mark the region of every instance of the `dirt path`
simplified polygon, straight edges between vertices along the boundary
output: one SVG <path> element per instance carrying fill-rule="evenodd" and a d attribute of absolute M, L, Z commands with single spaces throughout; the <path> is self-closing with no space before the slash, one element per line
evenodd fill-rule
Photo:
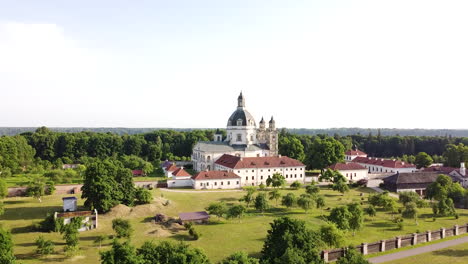
<path fill-rule="evenodd" d="M 228 192 L 240 192 L 244 190 L 235 189 L 233 190 L 223 190 L 203 191 L 189 190 L 171 189 L 164 188 L 160 188 L 161 191 L 173 192 L 184 193 L 211 193 Z"/>
<path fill-rule="evenodd" d="M 403 258 L 421 254 L 441 249 L 461 244 L 468 243 L 468 237 L 464 237 L 456 239 L 442 242 L 421 247 L 407 250 L 394 253 L 386 255 L 376 257 L 368 259 L 369 262 L 374 263 L 381 263 L 395 260 Z"/>

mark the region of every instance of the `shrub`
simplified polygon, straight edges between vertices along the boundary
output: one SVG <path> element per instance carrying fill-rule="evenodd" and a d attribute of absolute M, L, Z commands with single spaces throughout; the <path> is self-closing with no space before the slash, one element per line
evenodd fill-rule
<path fill-rule="evenodd" d="M 149 204 L 152 200 L 152 196 L 151 192 L 144 188 L 140 188 L 142 187 L 136 189 L 135 194 L 136 204 Z"/>
<path fill-rule="evenodd" d="M 130 238 L 131 235 L 133 231 L 133 228 L 132 228 L 130 223 L 129 220 L 124 219 L 120 218 L 117 218 L 112 220 L 112 229 L 116 232 L 117 238 Z"/>
<path fill-rule="evenodd" d="M 36 252 L 37 254 L 42 255 L 48 255 L 53 253 L 54 251 L 54 243 L 50 240 L 45 240 L 43 236 L 41 234 L 35 242 L 37 247 Z"/>

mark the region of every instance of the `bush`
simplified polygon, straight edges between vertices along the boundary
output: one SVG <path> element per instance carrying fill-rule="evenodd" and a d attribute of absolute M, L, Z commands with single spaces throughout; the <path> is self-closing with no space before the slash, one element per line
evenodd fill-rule
<path fill-rule="evenodd" d="M 293 189 L 297 189 L 296 190 L 302 187 L 302 183 L 299 182 L 299 181 L 295 181 L 289 186 Z"/>
<path fill-rule="evenodd" d="M 132 234 L 133 230 L 129 221 L 129 220 L 124 219 L 120 218 L 117 218 L 112 220 L 112 229 L 116 232 L 117 238 L 130 238 L 131 234 Z"/>
<path fill-rule="evenodd" d="M 144 188 L 140 188 L 137 188 L 135 194 L 136 204 L 149 204 L 152 200 L 152 196 L 151 192 Z"/>
<path fill-rule="evenodd" d="M 45 240 L 43 236 L 41 234 L 35 242 L 37 247 L 36 252 L 37 254 L 42 255 L 48 255 L 53 253 L 54 251 L 54 243 L 50 240 Z"/>

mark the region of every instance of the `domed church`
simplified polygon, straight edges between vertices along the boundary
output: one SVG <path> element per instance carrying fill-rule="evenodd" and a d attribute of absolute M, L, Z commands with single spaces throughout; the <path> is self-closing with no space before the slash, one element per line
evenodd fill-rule
<path fill-rule="evenodd" d="M 254 118 L 250 112 L 245 108 L 245 99 L 241 92 L 238 98 L 237 108 L 228 119 L 227 126 L 227 136 L 224 140 L 222 135 L 218 133 L 214 135 L 214 141 L 198 142 L 193 149 L 192 159 L 195 170 L 200 171 L 213 169 L 215 161 L 224 154 L 228 154 L 240 157 L 253 157 L 278 156 L 278 133 L 272 116 L 267 128 L 263 116 L 260 122 L 258 129 Z"/>

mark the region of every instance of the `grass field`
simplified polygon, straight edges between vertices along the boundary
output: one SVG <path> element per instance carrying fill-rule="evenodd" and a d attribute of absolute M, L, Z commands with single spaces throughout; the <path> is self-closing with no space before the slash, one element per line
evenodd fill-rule
<path fill-rule="evenodd" d="M 446 263 L 455 264 L 463 264 L 468 263 L 468 243 L 464 243 L 466 244 L 461 244 L 456 246 L 435 251 L 401 259 L 399 260 L 389 262 L 385 262 L 385 264 L 405 264 L 409 263 L 416 264 L 425 264 L 429 263 L 434 264 L 448 264 Z"/>
<path fill-rule="evenodd" d="M 316 229 L 325 222 L 321 219 L 321 210 L 313 209 L 306 215 L 302 209 L 295 209 L 289 210 L 281 206 L 275 207 L 275 201 L 269 201 L 274 208 L 262 215 L 251 209 L 242 220 L 224 220 L 218 221 L 215 216 L 209 225 L 196 225 L 196 230 L 203 235 L 198 241 L 191 241 L 186 231 L 167 230 L 161 235 L 161 229 L 149 220 L 157 213 L 163 213 L 169 216 L 176 216 L 181 212 L 202 210 L 210 203 L 216 201 L 223 201 L 229 204 L 237 202 L 244 192 L 198 192 L 184 193 L 152 190 L 155 200 L 152 204 L 134 207 L 131 212 L 113 212 L 99 217 L 99 229 L 80 233 L 80 249 L 79 255 L 71 259 L 66 259 L 62 252 L 64 244 L 60 234 L 54 233 L 47 233 L 43 235 L 48 239 L 52 239 L 57 245 L 56 250 L 59 254 L 51 256 L 45 259 L 38 260 L 34 253 L 35 248 L 34 241 L 41 233 L 30 232 L 29 226 L 43 219 L 47 213 L 61 210 L 62 200 L 60 195 L 45 196 L 41 204 L 32 198 L 25 197 L 9 198 L 5 200 L 6 210 L 5 215 L 0 217 L 0 222 L 8 229 L 12 230 L 15 247 L 15 253 L 22 263 L 67 263 L 75 261 L 82 264 L 99 263 L 99 248 L 92 244 L 95 237 L 102 234 L 109 235 L 113 234 L 111 227 L 111 220 L 119 214 L 130 220 L 135 230 L 131 242 L 137 246 L 141 245 L 145 240 L 161 240 L 184 241 L 191 245 L 202 249 L 214 263 L 234 252 L 242 250 L 257 257 L 260 251 L 270 223 L 277 217 L 288 216 L 305 220 L 310 228 Z M 387 238 L 419 231 L 433 230 L 458 224 L 464 224 L 468 222 L 468 210 L 458 210 L 460 217 L 456 220 L 452 217 L 439 218 L 433 222 L 430 208 L 422 209 L 419 225 L 415 225 L 414 221 L 406 221 L 404 231 L 397 230 L 395 225 L 389 221 L 392 215 L 379 211 L 374 219 L 366 219 L 364 228 L 353 236 L 351 232 L 346 235 L 349 244 L 358 244 L 364 242 L 372 242 Z M 361 201 L 360 193 L 364 192 L 364 200 L 372 190 L 365 188 L 352 190 L 344 196 L 336 192 L 326 189 L 322 189 L 321 193 L 326 199 L 327 207 L 333 207 L 355 201 Z M 290 191 L 299 196 L 305 190 L 282 190 L 283 195 Z M 161 206 L 161 200 L 168 199 L 172 202 L 167 206 Z M 110 241 L 106 241 L 101 250 L 108 250 Z M 324 215 L 328 215 L 328 210 L 323 210 Z M 79 203 L 84 203 L 80 198 Z"/>

